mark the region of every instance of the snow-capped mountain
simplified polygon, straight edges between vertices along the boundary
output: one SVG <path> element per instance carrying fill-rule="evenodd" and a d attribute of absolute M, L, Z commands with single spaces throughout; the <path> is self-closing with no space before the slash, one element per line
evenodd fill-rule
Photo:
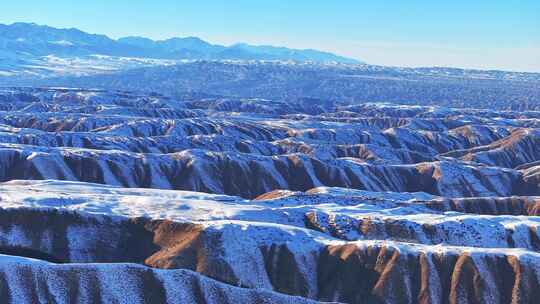
<path fill-rule="evenodd" d="M 319 62 L 360 63 L 357 60 L 315 50 L 299 50 L 268 46 L 253 46 L 245 44 L 239 44 L 228 47 L 220 45 L 211 44 L 196 37 L 174 38 L 158 41 L 140 37 L 128 37 L 115 40 L 104 35 L 90 34 L 74 28 L 68 29 L 60 29 L 32 23 L 14 23 L 10 25 L 0 24 L 0 75 L 18 75 L 23 74 L 41 76 L 59 70 L 52 67 L 48 58 L 53 57 L 68 61 L 82 61 L 93 60 L 89 66 L 106 64 L 113 60 L 118 63 L 114 68 L 122 67 L 129 68 L 133 66 L 121 64 L 126 62 L 125 58 L 154 59 L 149 65 L 162 64 L 159 60 L 259 60 L 306 61 Z M 108 62 L 101 61 L 106 57 Z"/>

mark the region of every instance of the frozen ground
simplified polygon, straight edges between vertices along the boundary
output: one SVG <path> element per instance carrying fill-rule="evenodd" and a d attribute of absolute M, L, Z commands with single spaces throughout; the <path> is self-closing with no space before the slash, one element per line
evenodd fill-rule
<path fill-rule="evenodd" d="M 254 302 L 338 301 L 348 303 L 476 303 L 533 303 L 540 286 L 540 219 L 540 152 L 539 113 L 380 104 L 344 105 L 227 98 L 197 98 L 186 100 L 127 92 L 60 88 L 51 89 L 9 88 L 0 92 L 0 240 L 2 291 L 14 303 L 19 296 L 27 302 L 117 301 L 120 288 L 133 290 L 123 299 L 131 303 L 150 303 L 158 298 L 173 303 L 180 297 L 199 299 L 202 303 Z M 144 294 L 152 288 L 160 292 Z"/>

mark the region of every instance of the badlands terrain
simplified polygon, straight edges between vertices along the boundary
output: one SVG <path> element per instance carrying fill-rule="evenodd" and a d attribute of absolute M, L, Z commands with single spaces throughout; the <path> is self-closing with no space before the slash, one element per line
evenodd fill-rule
<path fill-rule="evenodd" d="M 0 296 L 10 303 L 321 303 L 537 303 L 540 296 L 540 131 L 540 112 L 400 105 L 385 103 L 346 104 L 310 99 L 295 102 L 254 98 L 192 97 L 183 99 L 134 92 L 55 88 L 3 88 L 0 95 Z"/>

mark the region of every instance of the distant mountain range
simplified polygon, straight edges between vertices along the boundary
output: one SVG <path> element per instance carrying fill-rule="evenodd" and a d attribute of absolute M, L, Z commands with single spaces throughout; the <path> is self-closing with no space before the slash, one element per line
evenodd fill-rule
<path fill-rule="evenodd" d="M 71 57 L 81 57 L 93 55 L 178 60 L 188 59 L 193 60 L 272 60 L 306 62 L 355 64 L 362 63 L 355 59 L 339 56 L 331 53 L 308 49 L 302 50 L 270 46 L 255 46 L 241 43 L 230 46 L 212 44 L 196 37 L 178 38 L 156 41 L 141 37 L 127 37 L 115 40 L 103 35 L 90 34 L 74 28 L 68 29 L 60 29 L 32 23 L 14 23 L 10 25 L 0 24 L 0 67 L 15 67 L 30 60 L 46 56 L 53 56 L 62 58 Z"/>

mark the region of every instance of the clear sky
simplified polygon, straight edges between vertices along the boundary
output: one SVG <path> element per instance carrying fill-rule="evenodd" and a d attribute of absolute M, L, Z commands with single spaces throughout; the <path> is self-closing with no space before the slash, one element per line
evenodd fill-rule
<path fill-rule="evenodd" d="M 0 23 L 10 23 L 19 21 L 32 22 L 58 27 L 75 27 L 88 32 L 106 34 L 113 38 L 132 35 L 161 39 L 177 36 L 197 36 L 214 43 L 229 44 L 237 42 L 279 45 L 298 48 L 317 48 L 360 59 L 373 64 L 405 66 L 447 66 L 532 71 L 540 72 L 540 0 L 368 0 L 153 0 L 19 0 L 3 2 L 0 11 Z"/>

